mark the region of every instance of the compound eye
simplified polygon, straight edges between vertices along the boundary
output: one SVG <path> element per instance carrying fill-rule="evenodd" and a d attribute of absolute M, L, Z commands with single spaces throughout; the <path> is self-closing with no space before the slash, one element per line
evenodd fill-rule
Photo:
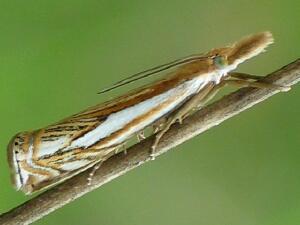
<path fill-rule="evenodd" d="M 224 56 L 218 55 L 217 55 L 213 57 L 213 62 L 216 67 L 220 69 L 221 69 L 228 65 L 228 61 L 227 60 Z"/>
<path fill-rule="evenodd" d="M 19 142 L 18 141 L 14 141 L 14 146 L 15 148 L 14 153 L 17 154 L 19 153 L 18 146 L 19 148 Z"/>

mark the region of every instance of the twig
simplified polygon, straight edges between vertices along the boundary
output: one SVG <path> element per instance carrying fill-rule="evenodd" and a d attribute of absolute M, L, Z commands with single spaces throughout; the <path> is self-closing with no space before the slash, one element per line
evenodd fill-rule
<path fill-rule="evenodd" d="M 87 178 L 91 170 L 86 171 L 50 189 L 17 207 L 5 213 L 0 216 L 0 224 L 12 225 L 21 224 L 28 224 L 37 220 L 68 203 L 118 177 L 148 161 L 149 161 L 149 152 L 151 144 L 153 141 L 153 135 L 143 141 L 129 148 L 127 155 L 119 154 L 112 157 L 103 164 L 100 169 L 96 171 L 90 186 L 87 185 Z M 175 124 L 162 139 L 157 149 L 157 156 L 169 150 L 187 140 L 219 124 L 225 120 L 268 98 L 279 91 L 275 89 L 265 89 L 243 88 L 202 109 L 186 119 L 182 125 Z M 290 86 L 300 81 L 300 58 L 298 60 L 267 76 L 262 80 L 282 85 Z"/>

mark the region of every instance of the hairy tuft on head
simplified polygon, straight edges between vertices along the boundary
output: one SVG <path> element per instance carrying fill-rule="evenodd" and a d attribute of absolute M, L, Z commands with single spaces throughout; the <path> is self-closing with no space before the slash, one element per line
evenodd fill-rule
<path fill-rule="evenodd" d="M 259 54 L 264 51 L 266 47 L 274 42 L 273 36 L 270 32 L 266 31 L 266 32 L 259 33 L 252 35 L 246 37 L 235 43 L 231 46 L 232 51 L 231 49 L 229 56 L 228 54 L 228 60 L 230 64 L 238 64 L 242 62 Z"/>

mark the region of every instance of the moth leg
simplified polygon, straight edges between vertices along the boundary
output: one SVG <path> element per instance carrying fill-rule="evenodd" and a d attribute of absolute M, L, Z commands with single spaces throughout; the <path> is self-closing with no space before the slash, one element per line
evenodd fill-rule
<path fill-rule="evenodd" d="M 123 142 L 123 143 L 116 146 L 114 150 L 114 154 L 118 154 L 118 153 L 122 152 L 126 155 L 127 154 L 126 147 L 126 142 Z"/>
<path fill-rule="evenodd" d="M 145 135 L 145 133 L 143 129 L 142 131 L 138 132 L 137 136 L 138 142 L 140 142 L 146 138 Z"/>
<path fill-rule="evenodd" d="M 290 90 L 290 87 L 286 86 L 283 86 L 275 84 L 267 83 L 259 80 L 263 78 L 261 76 L 251 75 L 250 74 L 234 72 L 229 74 L 231 78 L 235 78 L 238 80 L 227 80 L 225 81 L 230 81 L 229 83 L 240 86 L 252 87 L 261 88 L 275 88 L 283 92 L 286 92 Z M 254 81 L 256 82 L 253 82 Z"/>
<path fill-rule="evenodd" d="M 163 128 L 164 124 L 166 124 L 167 119 L 164 117 L 163 117 L 158 120 L 152 125 L 153 131 L 154 134 L 161 130 Z"/>
<path fill-rule="evenodd" d="M 235 73 L 230 73 L 229 76 L 237 79 L 222 80 L 218 85 L 214 86 L 214 87 L 210 93 L 206 96 L 198 107 L 201 108 L 208 102 L 217 94 L 220 89 L 227 85 L 233 85 L 241 87 L 245 87 L 245 86 L 249 87 L 266 88 L 277 88 L 287 90 L 291 89 L 289 88 L 291 87 L 282 86 L 274 84 L 259 81 L 263 78 L 263 77 L 255 75 L 250 75 L 250 74 L 234 72 Z"/>
<path fill-rule="evenodd" d="M 94 165 L 90 166 L 94 169 L 89 173 L 88 179 L 87 177 L 88 185 L 91 185 L 92 179 L 96 171 L 101 167 L 102 163 L 112 156 L 113 155 L 118 153 L 118 149 L 126 147 L 125 142 L 118 145 L 117 145 L 112 149 L 111 149 L 110 153 L 105 156 L 102 155 L 104 154 L 94 155 Z M 105 149 L 92 149 L 91 152 L 99 153 L 103 151 Z M 126 150 L 121 150 L 124 151 Z"/>
<path fill-rule="evenodd" d="M 290 87 L 281 86 L 279 85 L 273 84 L 262 82 L 253 82 L 246 80 L 225 80 L 226 84 L 230 85 L 234 85 L 240 87 L 247 87 L 264 88 L 275 88 L 282 92 L 286 92 L 290 90 Z"/>
<path fill-rule="evenodd" d="M 121 150 L 124 154 L 125 156 L 127 153 L 126 143 L 125 142 L 121 144 L 121 146 L 122 150 Z"/>
<path fill-rule="evenodd" d="M 196 108 L 200 109 L 217 94 L 220 89 L 226 85 L 233 85 L 241 87 L 245 87 L 268 88 L 275 88 L 280 90 L 284 92 L 290 90 L 290 87 L 282 86 L 274 84 L 259 81 L 262 77 L 254 75 L 247 74 L 241 73 L 230 73 L 230 77 L 237 79 L 224 80 L 220 83 L 218 85 L 205 88 L 189 100 L 180 108 L 174 114 L 169 117 L 164 125 L 163 129 L 156 135 L 155 140 L 153 146 L 152 144 L 151 158 L 154 159 L 155 150 L 160 140 L 163 136 L 169 129 L 173 123 L 174 123 L 178 120 L 181 124 L 183 119 L 187 117 L 189 113 L 192 109 Z"/>
<path fill-rule="evenodd" d="M 95 173 L 100 167 L 102 165 L 103 161 L 100 161 L 93 166 L 93 170 L 89 173 L 89 177 L 87 178 L 88 182 L 88 185 L 91 185 L 92 179 Z"/>
<path fill-rule="evenodd" d="M 243 73 L 237 72 L 232 72 L 228 74 L 230 77 L 238 79 L 247 80 L 253 80 L 258 81 L 264 77 L 256 75 L 255 75 Z"/>
<path fill-rule="evenodd" d="M 166 122 L 164 125 L 163 129 L 158 132 L 155 138 L 155 140 L 151 148 L 151 154 L 150 156 L 152 160 L 154 159 L 155 151 L 156 148 L 160 140 L 163 136 L 176 121 L 181 121 L 183 116 L 187 114 L 187 113 L 201 102 L 209 93 L 213 88 L 214 87 L 213 83 L 209 83 L 206 87 L 201 90 L 186 102 L 176 111 L 168 117 Z"/>
<path fill-rule="evenodd" d="M 222 82 L 214 86 L 208 94 L 200 101 L 198 103 L 192 110 L 188 112 L 184 115 L 182 117 L 179 121 L 180 124 L 182 124 L 183 120 L 187 117 L 188 117 L 191 111 L 195 110 L 199 110 L 205 106 L 211 99 L 213 99 L 220 90 L 222 88 L 225 86 L 226 86 L 226 82 L 222 81 Z"/>

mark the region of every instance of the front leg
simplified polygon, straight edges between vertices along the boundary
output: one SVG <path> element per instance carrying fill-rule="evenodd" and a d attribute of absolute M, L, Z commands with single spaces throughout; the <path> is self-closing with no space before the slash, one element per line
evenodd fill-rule
<path fill-rule="evenodd" d="M 256 75 L 249 74 L 238 72 L 230 72 L 228 75 L 229 77 L 238 79 L 243 80 L 249 80 L 258 81 L 264 77 Z"/>
<path fill-rule="evenodd" d="M 202 107 L 206 105 L 206 103 L 213 99 L 220 89 L 228 85 L 231 85 L 239 87 L 239 88 L 244 87 L 268 88 L 276 88 L 283 92 L 286 91 L 290 90 L 290 87 L 273 84 L 260 81 L 263 77 L 255 75 L 246 74 L 246 73 L 233 72 L 228 74 L 230 78 L 236 78 L 234 79 L 230 79 L 221 81 L 218 85 L 214 86 L 210 93 L 205 96 L 199 103 L 199 104 L 196 109 L 201 109 Z"/>
<path fill-rule="evenodd" d="M 227 81 L 228 84 L 232 84 L 241 87 L 247 87 L 266 88 L 275 88 L 283 92 L 286 92 L 290 90 L 290 87 L 286 86 L 283 86 L 275 84 L 264 82 L 260 80 L 264 77 L 253 75 L 247 74 L 245 73 L 233 72 L 228 74 L 230 78 L 235 78 L 236 80 L 225 80 L 225 82 Z"/>

